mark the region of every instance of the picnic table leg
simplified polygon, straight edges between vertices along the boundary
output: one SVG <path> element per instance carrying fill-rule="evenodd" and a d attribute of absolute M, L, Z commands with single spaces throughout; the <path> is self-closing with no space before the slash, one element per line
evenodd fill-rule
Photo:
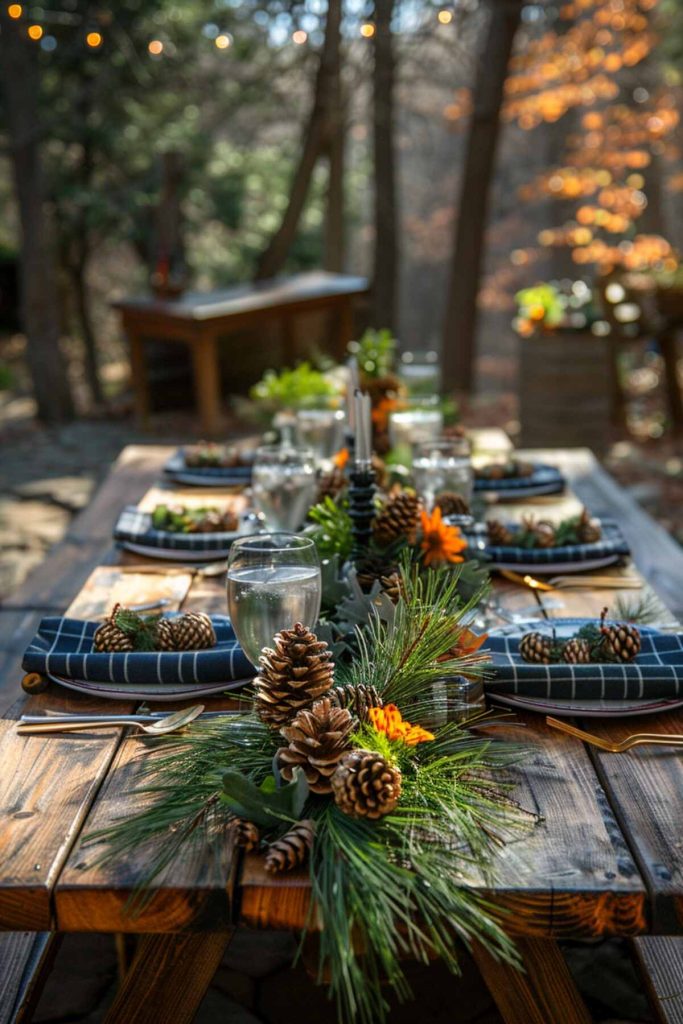
<path fill-rule="evenodd" d="M 576 987 L 556 942 L 549 939 L 518 939 L 516 944 L 524 966 L 524 973 L 495 959 L 482 946 L 476 946 L 472 952 L 481 974 L 505 1024 L 549 1024 L 591 1024 L 592 1019 Z"/>
<path fill-rule="evenodd" d="M 133 390 L 135 411 L 137 419 L 141 426 L 146 426 L 150 410 L 149 387 L 144 352 L 144 338 L 137 333 L 129 331 L 128 335 L 130 350 L 131 372 L 131 382 Z"/>
<path fill-rule="evenodd" d="M 203 436 L 208 437 L 216 436 L 220 432 L 221 419 L 220 370 L 218 362 L 216 339 L 212 334 L 202 334 L 192 340 L 191 344 L 196 402 Z"/>
<path fill-rule="evenodd" d="M 234 931 L 217 933 L 150 934 L 142 936 L 132 963 L 105 1018 L 105 1024 L 158 1024 L 163 1021 L 175 1024 L 191 1024 L 218 967 Z"/>

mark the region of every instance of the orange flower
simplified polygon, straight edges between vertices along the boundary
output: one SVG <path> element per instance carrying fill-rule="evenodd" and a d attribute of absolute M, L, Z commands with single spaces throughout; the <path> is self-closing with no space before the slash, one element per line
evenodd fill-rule
<path fill-rule="evenodd" d="M 479 635 L 465 627 L 458 627 L 454 633 L 454 642 L 451 648 L 443 655 L 439 657 L 438 661 L 443 661 L 475 654 L 488 638 L 488 634 L 486 633 Z"/>
<path fill-rule="evenodd" d="M 399 399 L 394 398 L 382 397 L 374 406 L 371 413 L 372 421 L 377 430 L 383 430 L 387 429 L 390 413 L 396 411 L 405 407 L 405 403 Z"/>
<path fill-rule="evenodd" d="M 334 456 L 332 461 L 335 467 L 341 470 L 345 468 L 349 460 L 349 449 L 346 447 L 342 447 Z"/>
<path fill-rule="evenodd" d="M 391 740 L 402 740 L 407 746 L 415 746 L 420 743 L 434 740 L 435 736 L 418 725 L 413 725 L 403 719 L 400 711 L 396 705 L 390 704 L 383 707 L 371 707 L 368 713 L 371 722 L 376 731 L 383 733 Z"/>
<path fill-rule="evenodd" d="M 421 510 L 421 524 L 422 534 L 421 547 L 424 553 L 424 562 L 426 566 L 443 562 L 458 563 L 464 560 L 460 553 L 467 547 L 467 543 L 462 536 L 458 527 L 446 525 L 442 520 L 441 508 L 437 505 L 430 516 L 425 510 Z"/>

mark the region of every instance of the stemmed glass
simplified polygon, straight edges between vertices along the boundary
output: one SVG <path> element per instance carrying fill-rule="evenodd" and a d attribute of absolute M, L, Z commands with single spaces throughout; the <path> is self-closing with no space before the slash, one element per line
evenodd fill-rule
<path fill-rule="evenodd" d="M 255 508 L 264 515 L 269 530 L 294 531 L 302 525 L 309 509 L 315 501 L 317 490 L 315 461 L 313 451 L 308 447 L 285 446 L 265 446 L 257 449 L 252 470 L 252 491 Z"/>
<path fill-rule="evenodd" d="M 444 492 L 453 492 L 461 496 L 469 506 L 472 499 L 474 476 L 471 458 L 471 447 L 466 437 L 453 439 L 430 441 L 420 445 L 413 458 L 413 476 L 416 489 L 422 496 L 428 509 L 432 509 L 437 496 Z"/>
<path fill-rule="evenodd" d="M 227 583 L 228 610 L 235 633 L 244 652 L 252 663 L 256 666 L 263 647 L 270 646 L 278 630 L 292 628 L 298 621 L 309 628 L 315 627 L 320 609 L 322 588 L 320 563 L 314 543 L 310 538 L 290 533 L 272 533 L 237 539 L 231 546 L 228 562 Z"/>

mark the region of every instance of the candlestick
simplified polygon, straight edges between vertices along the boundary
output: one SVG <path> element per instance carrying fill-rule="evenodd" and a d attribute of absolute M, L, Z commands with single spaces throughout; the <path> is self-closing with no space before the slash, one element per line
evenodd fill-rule
<path fill-rule="evenodd" d="M 353 539 L 351 555 L 351 561 L 356 563 L 366 558 L 372 534 L 372 523 L 375 516 L 374 498 L 375 488 L 375 472 L 367 461 L 363 467 L 357 459 L 349 474 L 350 483 L 348 491 L 349 505 L 349 513 L 352 523 L 352 535 Z"/>
<path fill-rule="evenodd" d="M 354 398 L 356 428 L 355 433 L 355 461 L 359 468 L 365 468 L 370 465 L 372 453 L 371 436 L 371 413 L 369 396 L 364 394 L 357 389 Z"/>
<path fill-rule="evenodd" d="M 346 405 L 347 413 L 347 421 L 348 431 L 355 434 L 356 425 L 355 414 L 355 394 L 359 387 L 359 381 L 357 361 L 353 356 L 347 363 Z"/>

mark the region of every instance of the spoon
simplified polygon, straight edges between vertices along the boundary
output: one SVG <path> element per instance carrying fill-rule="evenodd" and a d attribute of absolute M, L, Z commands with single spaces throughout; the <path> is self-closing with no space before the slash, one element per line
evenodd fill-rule
<path fill-rule="evenodd" d="M 90 730 L 99 728 L 118 727 L 126 725 L 136 728 L 149 735 L 156 736 L 167 734 L 179 730 L 197 718 L 204 710 L 204 705 L 197 705 L 192 707 L 176 712 L 150 724 L 144 724 L 138 721 L 130 721 L 130 717 L 123 716 L 119 719 L 112 718 L 107 721 L 71 722 L 47 722 L 43 724 L 26 724 L 17 726 L 17 732 L 21 734 L 34 733 L 60 733 L 81 730 Z"/>

